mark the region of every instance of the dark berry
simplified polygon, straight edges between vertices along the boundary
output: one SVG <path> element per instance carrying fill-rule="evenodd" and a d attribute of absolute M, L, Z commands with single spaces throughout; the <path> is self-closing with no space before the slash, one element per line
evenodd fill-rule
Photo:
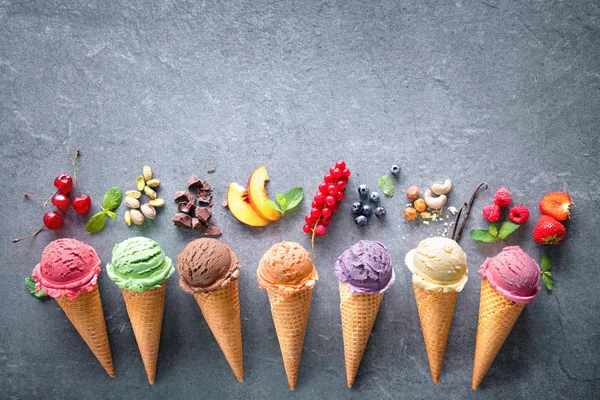
<path fill-rule="evenodd" d="M 392 165 L 390 169 L 390 173 L 394 176 L 399 176 L 401 171 L 400 167 L 398 165 L 394 164 L 395 165 Z"/>
<path fill-rule="evenodd" d="M 51 211 L 44 214 L 43 218 L 43 222 L 47 229 L 54 230 L 61 228 L 63 224 L 63 219 L 60 213 L 59 213 L 55 211 Z"/>
<path fill-rule="evenodd" d="M 352 204 L 352 213 L 358 215 L 362 214 L 363 204 L 362 202 L 358 201 L 357 201 Z"/>
<path fill-rule="evenodd" d="M 315 235 L 320 236 L 325 234 L 326 232 L 326 226 L 320 224 L 316 227 L 315 231 Z"/>
<path fill-rule="evenodd" d="M 358 187 L 358 192 L 360 196 L 367 196 L 369 194 L 369 190 L 367 186 L 363 184 Z"/>
<path fill-rule="evenodd" d="M 370 201 L 374 203 L 378 203 L 380 199 L 379 193 L 374 191 L 375 192 L 371 192 L 369 196 Z"/>
<path fill-rule="evenodd" d="M 54 181 L 54 186 L 58 188 L 62 193 L 67 194 L 72 190 L 73 185 L 73 181 L 70 175 L 65 173 L 57 176 Z"/>
<path fill-rule="evenodd" d="M 365 215 L 360 215 L 355 218 L 355 222 L 359 227 L 363 227 L 367 225 L 368 221 L 367 217 L 363 216 Z"/>
<path fill-rule="evenodd" d="M 70 200 L 65 194 L 61 193 L 57 193 L 53 195 L 52 200 L 52 204 L 56 206 L 59 210 L 64 212 L 67 211 L 70 205 Z"/>
<path fill-rule="evenodd" d="M 90 196 L 84 194 L 75 196 L 72 201 L 72 206 L 75 211 L 80 214 L 86 214 L 90 209 L 92 204 Z"/>
<path fill-rule="evenodd" d="M 372 213 L 373 211 L 371 206 L 369 205 L 363 205 L 362 212 L 361 214 L 364 216 L 369 217 Z"/>
<path fill-rule="evenodd" d="M 377 218 L 384 218 L 386 215 L 386 210 L 385 208 L 380 206 L 375 209 L 374 213 Z"/>

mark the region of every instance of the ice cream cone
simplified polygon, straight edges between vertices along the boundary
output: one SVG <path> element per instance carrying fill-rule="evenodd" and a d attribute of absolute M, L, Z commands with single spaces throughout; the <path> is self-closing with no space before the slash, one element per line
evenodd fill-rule
<path fill-rule="evenodd" d="M 110 346 L 108 338 L 98 285 L 96 284 L 92 291 L 82 293 L 73 300 L 70 300 L 66 295 L 55 298 L 56 300 L 67 316 L 108 374 L 113 378 L 115 375 Z"/>
<path fill-rule="evenodd" d="M 240 308 L 238 286 L 238 279 L 232 281 L 224 287 L 212 292 L 202 293 L 198 293 L 194 295 L 195 298 L 202 311 L 204 317 L 226 358 L 235 376 L 240 382 L 244 382 L 243 358 L 240 313 Z"/>
<path fill-rule="evenodd" d="M 360 364 L 374 323 L 377 316 L 380 304 L 384 293 L 376 294 L 353 294 L 349 289 L 347 283 L 339 282 L 340 298 L 340 306 L 343 334 L 344 349 L 346 370 L 347 384 L 349 388 L 353 385 Z"/>
<path fill-rule="evenodd" d="M 475 389 L 479 386 L 523 309 L 525 304 L 521 303 L 517 303 L 507 299 L 501 294 L 492 288 L 485 277 L 482 281 L 480 300 L 479 317 L 474 360 L 474 367 L 472 379 L 472 388 Z"/>
<path fill-rule="evenodd" d="M 446 292 L 423 289 L 413 285 L 423 335 L 433 382 L 438 383 L 452 321 L 457 296 L 459 292 L 453 291 Z"/>
<path fill-rule="evenodd" d="M 154 384 L 155 380 L 158 355 L 162 324 L 166 289 L 166 282 L 163 282 L 159 288 L 145 290 L 141 292 L 137 292 L 121 289 L 126 304 L 127 310 L 150 384 Z"/>
<path fill-rule="evenodd" d="M 267 289 L 273 319 L 282 355 L 289 386 L 291 390 L 295 390 L 296 382 L 301 359 L 306 328 L 309 314 L 312 295 L 312 288 L 305 289 L 296 291 L 293 295 L 286 297 L 281 294 L 278 289 L 274 288 Z"/>

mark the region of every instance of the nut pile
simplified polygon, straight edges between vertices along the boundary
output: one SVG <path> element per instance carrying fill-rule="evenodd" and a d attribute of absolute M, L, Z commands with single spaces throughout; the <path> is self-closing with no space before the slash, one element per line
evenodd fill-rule
<path fill-rule="evenodd" d="M 421 198 L 420 189 L 414 185 L 407 188 L 405 193 L 407 198 L 412 202 L 405 207 L 404 212 L 404 218 L 407 220 L 415 220 L 419 216 L 425 220 L 434 220 L 441 219 L 440 216 L 447 202 L 447 198 L 446 194 L 449 193 L 452 187 L 452 182 L 450 179 L 446 179 L 444 183 L 439 183 L 433 184 L 431 189 L 427 189 Z M 433 193 L 438 196 L 433 196 Z"/>
<path fill-rule="evenodd" d="M 153 178 L 152 169 L 148 166 L 144 166 L 142 175 L 138 176 L 136 180 L 136 190 L 132 190 L 126 191 L 124 203 L 128 208 L 124 217 L 125 222 L 129 227 L 132 223 L 138 225 L 142 225 L 146 219 L 154 220 L 157 214 L 156 207 L 162 207 L 165 203 L 163 199 L 157 197 L 156 190 L 160 184 L 160 180 Z M 140 200 L 144 194 L 149 198 L 149 202 L 141 204 Z"/>
<path fill-rule="evenodd" d="M 177 191 L 173 199 L 178 203 L 178 212 L 172 219 L 175 226 L 184 228 L 201 230 L 204 235 L 209 236 L 221 236 L 223 232 L 214 222 L 212 218 L 212 210 L 213 204 L 212 188 L 207 181 L 202 181 L 194 174 L 188 181 L 186 191 Z"/>

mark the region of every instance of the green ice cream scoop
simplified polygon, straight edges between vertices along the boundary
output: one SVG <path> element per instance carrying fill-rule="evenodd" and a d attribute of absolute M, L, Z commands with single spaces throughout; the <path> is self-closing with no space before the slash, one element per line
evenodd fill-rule
<path fill-rule="evenodd" d="M 120 288 L 135 292 L 142 292 L 146 290 L 158 288 L 174 271 L 171 259 L 164 254 L 158 243 L 148 238 L 142 237 L 133 237 L 115 245 L 112 254 L 112 262 L 106 266 L 108 275 Z"/>

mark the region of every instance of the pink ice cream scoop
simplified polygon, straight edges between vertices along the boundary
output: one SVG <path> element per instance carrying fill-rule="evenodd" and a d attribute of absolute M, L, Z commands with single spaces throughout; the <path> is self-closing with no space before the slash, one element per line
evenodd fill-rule
<path fill-rule="evenodd" d="M 510 300 L 519 303 L 528 303 L 533 300 L 536 294 L 541 288 L 537 285 L 541 276 L 540 269 L 537 263 L 518 246 L 510 246 L 503 249 L 499 254 L 492 258 L 487 258 L 481 266 L 478 272 L 489 281 L 490 286 Z"/>
<path fill-rule="evenodd" d="M 67 296 L 72 300 L 84 291 L 89 292 L 93 289 L 101 269 L 101 262 L 95 250 L 90 246 L 74 239 L 58 239 L 47 245 L 43 252 L 41 262 L 34 267 L 32 275 L 36 283 L 36 290 L 42 290 L 51 297 Z"/>

